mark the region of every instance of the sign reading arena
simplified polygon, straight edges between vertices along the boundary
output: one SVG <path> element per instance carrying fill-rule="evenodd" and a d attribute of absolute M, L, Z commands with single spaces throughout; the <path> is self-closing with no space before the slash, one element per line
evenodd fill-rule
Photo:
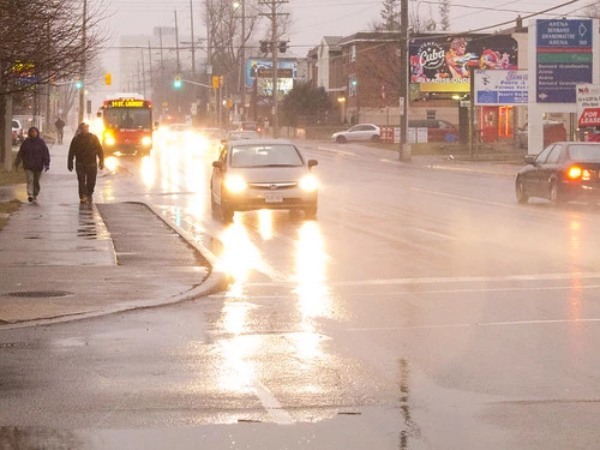
<path fill-rule="evenodd" d="M 592 67 L 593 63 L 592 42 L 593 23 L 591 19 L 546 19 L 537 21 L 536 48 L 536 101 L 542 103 L 574 103 L 576 99 L 576 84 L 581 83 L 592 83 Z"/>

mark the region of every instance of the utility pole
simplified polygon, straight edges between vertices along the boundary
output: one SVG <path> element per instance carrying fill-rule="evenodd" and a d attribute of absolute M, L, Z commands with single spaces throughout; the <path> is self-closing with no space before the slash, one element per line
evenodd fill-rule
<path fill-rule="evenodd" d="M 81 86 L 79 94 L 79 103 L 78 120 L 78 124 L 82 123 L 84 118 L 85 100 L 85 90 L 86 86 L 85 81 L 86 65 L 87 27 L 87 0 L 83 0 L 83 14 L 82 37 L 81 67 L 81 74 L 80 76 Z"/>
<path fill-rule="evenodd" d="M 193 7 L 192 0 L 190 0 L 189 5 L 190 3 L 190 12 L 191 34 L 191 54 L 192 60 L 191 64 L 192 76 L 192 80 L 195 80 L 196 72 L 195 48 L 194 26 L 193 13 Z"/>
<path fill-rule="evenodd" d="M 287 13 L 278 13 L 277 11 L 279 6 L 288 2 L 288 0 L 263 0 L 258 2 L 260 6 L 267 6 L 271 9 L 269 13 L 260 13 L 261 16 L 265 16 L 271 18 L 271 35 L 270 48 L 272 55 L 272 105 L 273 127 L 273 138 L 277 138 L 279 134 L 278 107 L 277 91 L 278 85 L 278 25 L 277 20 L 279 16 L 287 16 Z"/>
<path fill-rule="evenodd" d="M 408 105 L 409 101 L 408 94 L 408 44 L 409 40 L 408 31 L 408 23 L 409 19 L 408 8 L 408 0 L 401 0 L 400 36 L 400 84 L 399 88 L 400 98 L 400 138 L 399 159 L 403 161 L 407 161 L 411 158 L 410 146 L 407 139 L 408 123 Z"/>
<path fill-rule="evenodd" d="M 176 43 L 176 53 L 177 69 L 177 73 L 180 74 L 181 72 L 180 58 L 179 45 L 179 36 L 178 25 L 177 12 L 175 9 L 174 14 L 175 23 Z"/>
<path fill-rule="evenodd" d="M 152 48 L 150 42 L 148 42 L 149 61 L 150 79 L 150 88 L 153 92 L 154 94 L 154 79 L 152 61 Z"/>
<path fill-rule="evenodd" d="M 146 85 L 146 77 L 145 62 L 144 51 L 140 49 L 141 53 L 141 56 L 142 70 L 141 74 L 142 78 L 142 87 L 144 98 L 147 98 Z"/>

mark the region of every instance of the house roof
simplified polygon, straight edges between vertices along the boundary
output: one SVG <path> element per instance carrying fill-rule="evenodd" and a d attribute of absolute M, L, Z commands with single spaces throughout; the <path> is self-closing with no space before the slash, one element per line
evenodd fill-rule
<path fill-rule="evenodd" d="M 339 45 L 343 46 L 354 43 L 361 42 L 387 42 L 398 41 L 400 37 L 400 33 L 396 32 L 387 32 L 373 31 L 371 32 L 359 32 L 349 36 L 344 37 L 339 41 Z"/>
<path fill-rule="evenodd" d="M 325 36 L 321 39 L 332 49 L 339 48 L 339 44 L 340 42 L 343 38 L 343 36 Z"/>

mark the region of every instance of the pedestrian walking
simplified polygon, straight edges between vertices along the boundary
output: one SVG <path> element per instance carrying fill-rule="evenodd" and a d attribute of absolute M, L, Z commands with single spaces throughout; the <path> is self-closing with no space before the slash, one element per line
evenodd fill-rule
<path fill-rule="evenodd" d="M 14 164 L 15 170 L 22 162 L 26 175 L 28 199 L 29 202 L 36 202 L 40 191 L 40 182 L 42 171 L 48 171 L 50 166 L 50 156 L 48 148 L 45 142 L 39 135 L 39 130 L 35 126 L 28 129 L 28 136 L 21 145 L 17 154 Z"/>
<path fill-rule="evenodd" d="M 64 131 L 65 123 L 59 116 L 55 123 L 55 125 L 57 132 L 58 139 L 58 143 L 61 144 L 63 143 Z"/>
<path fill-rule="evenodd" d="M 76 134 L 71 142 L 68 155 L 68 170 L 72 172 L 74 159 L 77 176 L 79 197 L 81 203 L 87 203 L 92 202 L 93 194 L 95 189 L 97 173 L 98 168 L 103 169 L 104 165 L 104 158 L 102 146 L 97 136 L 89 132 L 89 125 L 85 123 L 81 123 Z"/>

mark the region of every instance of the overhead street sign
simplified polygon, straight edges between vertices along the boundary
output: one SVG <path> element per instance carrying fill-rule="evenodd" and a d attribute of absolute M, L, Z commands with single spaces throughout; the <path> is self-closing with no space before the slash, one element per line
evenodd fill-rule
<path fill-rule="evenodd" d="M 596 127 L 600 126 L 600 85 L 584 84 L 579 84 L 576 88 L 578 127 Z"/>
<path fill-rule="evenodd" d="M 545 19 L 536 21 L 537 25 L 536 44 L 536 101 L 540 103 L 576 103 L 576 85 L 582 83 L 592 83 L 592 66 L 593 58 L 592 47 L 593 23 L 591 19 Z"/>

